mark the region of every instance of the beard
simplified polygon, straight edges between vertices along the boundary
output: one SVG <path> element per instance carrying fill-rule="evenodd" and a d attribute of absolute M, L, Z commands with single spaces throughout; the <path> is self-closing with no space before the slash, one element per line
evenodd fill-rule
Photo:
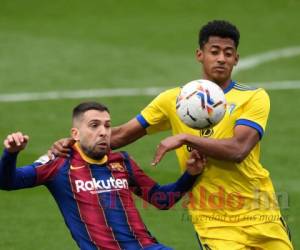
<path fill-rule="evenodd" d="M 81 148 L 84 153 L 89 157 L 93 159 L 98 160 L 102 159 L 107 153 L 107 150 L 102 149 L 98 150 L 97 151 L 96 146 L 92 147 L 88 147 L 83 145 L 81 145 Z"/>

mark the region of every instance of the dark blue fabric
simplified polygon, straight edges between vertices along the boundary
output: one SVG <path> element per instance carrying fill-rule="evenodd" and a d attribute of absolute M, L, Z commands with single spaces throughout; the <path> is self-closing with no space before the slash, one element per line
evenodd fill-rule
<path fill-rule="evenodd" d="M 10 153 L 5 150 L 4 150 L 3 154 L 0 160 L 0 188 L 6 190 L 14 190 L 31 187 L 35 185 L 36 180 L 36 176 L 35 165 L 38 165 L 36 164 L 29 165 L 21 168 L 16 168 L 16 161 L 18 153 Z"/>
<path fill-rule="evenodd" d="M 232 81 L 230 81 L 232 82 L 228 85 L 229 86 L 222 91 L 226 94 L 227 93 L 234 87 L 235 83 L 236 82 Z"/>
<path fill-rule="evenodd" d="M 243 125 L 251 127 L 255 129 L 256 129 L 259 134 L 260 140 L 263 137 L 264 133 L 264 131 L 262 127 L 257 123 L 253 121 L 245 119 L 240 119 L 236 121 L 235 126 L 239 125 Z"/>
<path fill-rule="evenodd" d="M 137 121 L 138 120 L 142 127 L 146 129 L 146 128 L 150 126 L 150 125 L 141 114 L 140 114 L 136 116 Z"/>

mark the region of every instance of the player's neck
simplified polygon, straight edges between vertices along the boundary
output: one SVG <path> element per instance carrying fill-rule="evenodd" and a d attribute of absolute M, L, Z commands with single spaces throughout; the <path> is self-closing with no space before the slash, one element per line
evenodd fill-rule
<path fill-rule="evenodd" d="M 81 147 L 80 148 L 80 143 L 78 142 L 76 142 L 74 146 L 75 149 L 80 155 L 83 160 L 91 164 L 95 164 L 100 165 L 105 164 L 103 163 L 107 162 L 107 155 L 105 155 L 100 159 L 94 159 L 90 157 L 84 152 L 83 151 Z"/>
<path fill-rule="evenodd" d="M 232 79 L 228 79 L 227 81 L 221 83 L 217 83 L 223 90 L 228 88 L 232 81 Z"/>
<path fill-rule="evenodd" d="M 232 80 L 231 78 L 230 78 L 225 81 L 220 82 L 213 80 L 215 79 L 210 79 L 209 77 L 205 77 L 204 75 L 203 79 L 211 81 L 215 83 L 220 86 L 223 90 L 227 88 L 231 84 Z"/>

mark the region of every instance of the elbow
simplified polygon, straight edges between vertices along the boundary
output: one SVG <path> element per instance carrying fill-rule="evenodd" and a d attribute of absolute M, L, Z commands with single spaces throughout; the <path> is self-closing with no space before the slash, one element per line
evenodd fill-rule
<path fill-rule="evenodd" d="M 244 161 L 248 155 L 248 152 L 240 150 L 241 151 L 237 152 L 233 155 L 233 159 L 232 160 L 236 163 L 240 163 Z"/>
<path fill-rule="evenodd" d="M 169 210 L 171 208 L 169 207 L 165 207 L 163 208 L 159 208 L 159 210 Z"/>
<path fill-rule="evenodd" d="M 167 210 L 171 209 L 174 205 L 176 203 L 169 203 L 171 204 L 167 204 L 165 208 L 159 210 Z"/>
<path fill-rule="evenodd" d="M 1 180 L 0 181 L 0 190 L 9 191 L 15 190 L 16 188 L 14 183 L 15 182 L 9 179 L 3 179 Z"/>
<path fill-rule="evenodd" d="M 173 207 L 174 204 L 157 204 L 155 205 L 154 205 L 157 209 L 162 210 L 168 210 Z"/>
<path fill-rule="evenodd" d="M 148 201 L 155 207 L 160 210 L 167 210 L 172 208 L 180 199 L 182 197 L 184 193 L 174 191 L 168 190 L 170 191 L 163 191 L 158 189 L 154 192 L 152 192 L 150 193 Z"/>
<path fill-rule="evenodd" d="M 14 189 L 11 185 L 7 185 L 1 184 L 0 186 L 0 190 L 9 191 L 15 190 Z"/>
<path fill-rule="evenodd" d="M 236 163 L 241 163 L 245 158 L 241 156 L 237 156 L 232 160 Z"/>
<path fill-rule="evenodd" d="M 173 207 L 176 202 L 172 199 L 171 199 L 166 195 L 162 193 L 159 193 L 158 196 L 154 195 L 151 198 L 150 203 L 155 207 L 160 210 L 167 210 Z"/>

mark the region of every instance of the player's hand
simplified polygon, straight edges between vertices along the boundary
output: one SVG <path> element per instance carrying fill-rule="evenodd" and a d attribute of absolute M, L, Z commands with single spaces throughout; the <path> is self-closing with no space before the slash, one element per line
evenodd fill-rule
<path fill-rule="evenodd" d="M 151 165 L 156 166 L 161 160 L 166 153 L 171 150 L 178 148 L 183 145 L 185 140 L 184 141 L 185 135 L 183 134 L 179 134 L 177 135 L 176 135 L 168 137 L 160 142 L 160 143 L 157 147 L 154 158 L 151 164 Z"/>
<path fill-rule="evenodd" d="M 192 151 L 190 154 L 190 156 L 186 163 L 187 172 L 191 175 L 196 175 L 201 174 L 207 162 L 207 160 L 206 156 L 201 154 L 196 150 L 192 150 Z"/>
<path fill-rule="evenodd" d="M 13 153 L 18 152 L 24 149 L 26 146 L 29 139 L 29 135 L 25 135 L 20 132 L 14 132 L 16 133 L 9 134 L 4 141 L 4 146 L 6 150 L 10 153 Z"/>
<path fill-rule="evenodd" d="M 53 157 L 54 156 L 63 157 L 65 158 L 69 156 L 71 150 L 70 148 L 75 142 L 75 140 L 71 138 L 64 138 L 55 142 L 52 146 L 48 151 L 48 156 L 51 160 Z"/>

